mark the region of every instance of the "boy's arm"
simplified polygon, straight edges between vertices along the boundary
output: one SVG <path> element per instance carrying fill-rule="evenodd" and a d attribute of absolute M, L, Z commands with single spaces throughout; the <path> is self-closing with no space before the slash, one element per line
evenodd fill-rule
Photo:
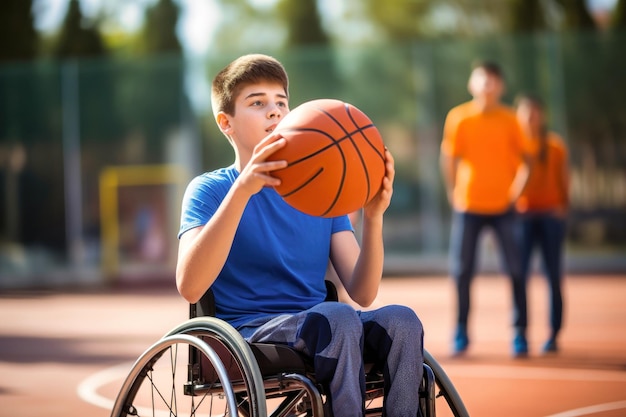
<path fill-rule="evenodd" d="M 250 196 L 234 184 L 213 216 L 205 226 L 194 228 L 184 233 L 180 238 L 178 252 L 178 259 L 176 269 L 176 282 L 179 293 L 190 303 L 196 303 L 212 284 L 221 270 L 228 256 L 241 216 Z"/>
<path fill-rule="evenodd" d="M 246 165 L 214 214 L 205 226 L 192 229 L 184 233 L 180 238 L 176 271 L 176 282 L 179 293 L 190 303 L 195 303 L 200 299 L 215 280 L 225 263 L 234 239 L 243 212 L 251 196 L 259 191 L 265 186 L 274 186 L 280 184 L 280 180 L 267 174 L 273 170 L 282 168 L 286 165 L 286 161 L 277 161 L 265 162 L 266 158 L 277 150 L 283 147 L 285 143 L 277 133 L 269 136 L 257 145 L 249 163 Z"/>
<path fill-rule="evenodd" d="M 372 304 L 376 297 L 382 276 L 384 259 L 383 228 L 383 216 L 390 203 L 393 190 L 393 180 L 395 175 L 394 160 L 390 153 L 386 150 L 386 175 L 383 180 L 381 191 L 363 208 L 362 229 L 362 240 L 360 249 L 355 236 L 350 232 L 341 232 L 333 234 L 331 244 L 331 259 L 339 277 L 351 298 L 360 305 L 366 307 Z"/>

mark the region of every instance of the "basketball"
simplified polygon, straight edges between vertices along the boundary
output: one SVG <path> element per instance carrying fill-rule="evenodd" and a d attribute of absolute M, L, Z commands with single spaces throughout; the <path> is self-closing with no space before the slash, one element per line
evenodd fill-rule
<path fill-rule="evenodd" d="M 281 184 L 275 188 L 285 201 L 293 207 L 304 213 L 315 216 L 332 217 L 351 213 L 361 208 L 373 198 L 380 189 L 385 173 L 384 143 L 378 130 L 371 120 L 361 111 L 354 106 L 339 100 L 329 99 L 319 99 L 303 103 L 288 113 L 275 129 L 286 139 L 287 144 L 267 159 L 276 160 L 286 160 L 289 164 L 283 169 L 272 171 L 272 175 L 281 179 Z"/>

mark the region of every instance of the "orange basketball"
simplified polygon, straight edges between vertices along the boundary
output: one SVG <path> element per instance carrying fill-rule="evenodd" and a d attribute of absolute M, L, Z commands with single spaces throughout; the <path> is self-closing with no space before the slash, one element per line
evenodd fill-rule
<path fill-rule="evenodd" d="M 380 189 L 385 172 L 384 144 L 378 130 L 369 118 L 353 105 L 332 99 L 320 99 L 303 103 L 291 111 L 278 125 L 275 131 L 280 132 L 287 141 L 287 145 L 271 156 L 270 160 L 285 160 L 289 163 L 286 168 L 274 171 L 271 174 L 281 179 L 281 185 L 276 187 L 277 192 L 293 207 L 309 215 L 331 217 L 348 214 L 359 209 L 372 199 Z"/>

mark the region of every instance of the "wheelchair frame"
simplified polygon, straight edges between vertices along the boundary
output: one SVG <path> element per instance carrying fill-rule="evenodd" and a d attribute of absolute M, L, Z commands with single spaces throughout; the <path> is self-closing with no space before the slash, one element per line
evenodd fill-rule
<path fill-rule="evenodd" d="M 332 417 L 326 397 L 325 387 L 315 381 L 310 360 L 286 345 L 246 342 L 236 329 L 226 322 L 215 317 L 213 294 L 209 290 L 200 303 L 190 305 L 190 319 L 173 328 L 143 353 L 133 365 L 118 394 L 111 415 L 113 417 L 142 415 L 145 408 L 148 415 L 191 416 L 202 415 L 217 416 L 286 417 L 297 416 Z M 435 417 L 438 408 L 447 407 L 455 417 L 465 417 L 469 415 L 456 389 L 438 362 L 425 349 L 424 354 L 424 377 L 418 391 L 421 417 Z M 366 417 L 382 416 L 383 378 L 372 365 L 366 363 Z M 178 359 L 174 360 L 182 351 L 185 361 L 184 378 L 177 380 Z M 336 299 L 336 289 L 327 281 L 328 299 Z M 167 376 L 157 378 L 154 374 L 160 361 L 165 361 L 164 369 L 157 371 Z M 166 379 L 162 386 L 158 378 Z M 213 410 L 214 402 L 218 411 Z M 187 402 L 184 407 L 178 405 Z M 171 388 L 169 396 L 166 391 Z"/>

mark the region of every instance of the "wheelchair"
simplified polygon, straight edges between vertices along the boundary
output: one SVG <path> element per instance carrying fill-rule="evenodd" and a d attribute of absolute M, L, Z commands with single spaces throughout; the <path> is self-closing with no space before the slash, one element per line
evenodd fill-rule
<path fill-rule="evenodd" d="M 190 319 L 172 329 L 145 351 L 134 363 L 117 396 L 110 417 L 143 416 L 202 416 L 293 417 L 299 416 L 332 417 L 326 393 L 327 388 L 316 382 L 311 360 L 288 346 L 279 344 L 249 343 L 228 323 L 215 317 L 215 302 L 210 289 L 198 303 L 190 305 Z M 420 417 L 433 417 L 437 415 L 465 417 L 469 415 L 459 394 L 441 366 L 428 352 L 424 350 L 424 375 L 419 388 L 419 400 Z M 384 393 L 383 376 L 374 363 L 369 361 L 365 352 L 366 387 L 365 416 L 382 416 L 382 401 Z M 333 284 L 327 280 L 328 300 L 337 301 L 337 293 Z"/>

